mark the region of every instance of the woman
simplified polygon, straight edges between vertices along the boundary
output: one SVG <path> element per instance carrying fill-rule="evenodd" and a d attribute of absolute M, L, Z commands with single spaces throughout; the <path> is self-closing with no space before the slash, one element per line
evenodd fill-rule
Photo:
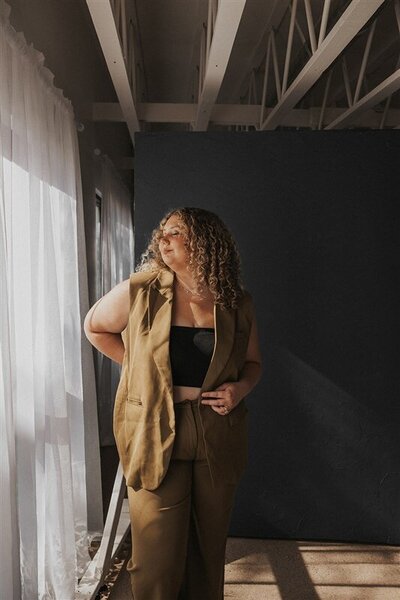
<path fill-rule="evenodd" d="M 107 356 L 123 365 L 114 408 L 114 434 L 128 487 L 133 553 L 128 565 L 135 600 L 223 600 L 225 548 L 235 491 L 247 461 L 247 409 L 243 399 L 257 383 L 261 374 L 261 359 L 253 306 L 250 294 L 243 289 L 239 278 L 240 260 L 233 237 L 218 216 L 205 209 L 186 207 L 169 212 L 154 231 L 137 271 L 115 287 L 92 307 L 85 318 L 85 332 L 91 343 Z"/>

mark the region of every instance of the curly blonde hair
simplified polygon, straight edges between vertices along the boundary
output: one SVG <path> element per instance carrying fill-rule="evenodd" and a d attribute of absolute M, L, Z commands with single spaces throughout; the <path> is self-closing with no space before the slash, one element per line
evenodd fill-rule
<path fill-rule="evenodd" d="M 162 229 L 169 218 L 173 215 L 177 216 L 182 225 L 184 244 L 188 253 L 188 269 L 196 283 L 198 292 L 208 288 L 214 297 L 214 302 L 225 309 L 238 307 L 238 302 L 243 296 L 245 291 L 241 280 L 240 267 L 240 256 L 233 236 L 221 219 L 213 212 L 201 208 L 191 207 L 180 207 L 169 211 L 161 220 L 158 227 L 153 230 L 147 247 L 140 257 L 140 262 L 134 271 L 156 271 L 162 269 L 173 271 L 163 261 L 159 248 L 159 241 L 163 234 Z"/>

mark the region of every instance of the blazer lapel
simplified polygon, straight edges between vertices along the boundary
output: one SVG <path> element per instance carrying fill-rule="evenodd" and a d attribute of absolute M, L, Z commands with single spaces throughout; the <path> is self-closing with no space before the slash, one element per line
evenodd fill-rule
<path fill-rule="evenodd" d="M 161 270 L 157 278 L 150 284 L 148 294 L 148 322 L 151 347 L 154 360 L 163 378 L 169 393 L 172 397 L 173 388 L 169 352 L 169 341 L 172 313 L 173 285 L 174 275 L 171 271 Z"/>
<path fill-rule="evenodd" d="M 169 342 L 172 312 L 174 273 L 166 270 L 160 270 L 158 277 L 150 284 L 148 294 L 148 322 L 152 351 L 155 362 L 165 382 L 167 388 L 172 397 L 173 387 L 169 349 Z M 212 390 L 220 374 L 224 368 L 230 356 L 234 342 L 235 330 L 235 311 L 231 309 L 223 310 L 218 304 L 214 304 L 215 343 L 211 361 L 200 391 Z"/>
<path fill-rule="evenodd" d="M 201 387 L 201 391 L 210 391 L 214 389 L 219 375 L 223 370 L 230 356 L 233 345 L 235 333 L 235 317 L 233 309 L 222 310 L 219 304 L 214 304 L 215 341 L 214 349 L 210 364 Z"/>

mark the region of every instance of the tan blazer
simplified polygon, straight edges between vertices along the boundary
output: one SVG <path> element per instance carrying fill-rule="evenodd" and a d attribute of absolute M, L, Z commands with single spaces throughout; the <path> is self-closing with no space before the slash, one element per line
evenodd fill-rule
<path fill-rule="evenodd" d="M 158 487 L 166 473 L 171 455 L 175 436 L 175 420 L 172 377 L 169 354 L 169 340 L 172 310 L 174 273 L 166 268 L 155 272 L 132 273 L 130 277 L 130 310 L 128 324 L 121 334 L 125 347 L 121 375 L 115 398 L 113 426 L 117 447 L 127 484 L 136 490 L 143 488 L 151 490 Z M 210 406 L 202 405 L 202 426 L 210 471 L 213 482 L 237 483 L 247 463 L 247 409 L 244 399 L 226 416 L 218 415 Z M 201 391 L 210 391 L 226 381 L 237 381 L 245 360 L 252 319 L 253 303 L 249 293 L 245 292 L 238 309 L 223 310 L 219 305 L 214 304 L 215 342 L 213 354 Z"/>

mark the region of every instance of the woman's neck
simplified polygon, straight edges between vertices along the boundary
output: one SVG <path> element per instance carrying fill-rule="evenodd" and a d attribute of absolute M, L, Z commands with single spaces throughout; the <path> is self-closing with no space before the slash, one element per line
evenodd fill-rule
<path fill-rule="evenodd" d="M 186 271 L 183 275 L 179 272 L 175 272 L 175 284 L 182 292 L 183 296 L 185 296 L 189 299 L 193 298 L 193 300 L 203 299 L 204 300 L 211 300 L 212 296 L 211 292 L 206 288 L 197 292 L 197 286 L 195 281 Z"/>

